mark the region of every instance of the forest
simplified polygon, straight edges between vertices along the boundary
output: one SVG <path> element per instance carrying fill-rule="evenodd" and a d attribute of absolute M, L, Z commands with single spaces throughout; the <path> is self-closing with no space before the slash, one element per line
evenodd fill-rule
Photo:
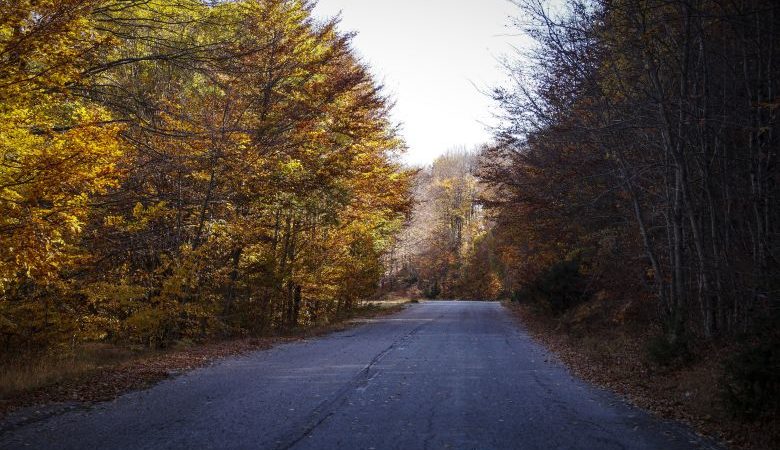
<path fill-rule="evenodd" d="M 180 341 L 266 333 L 326 322 L 351 309 L 358 300 L 372 294 L 382 273 L 381 256 L 409 212 L 411 172 L 397 161 L 404 146 L 388 116 L 390 102 L 351 48 L 351 36 L 336 29 L 336 21 L 314 21 L 309 1 L 251 0 L 212 3 L 193 0 L 3 0 L 0 4 L 0 324 L 1 352 L 67 351 L 85 342 L 107 342 L 156 348 Z"/>
<path fill-rule="evenodd" d="M 0 0 L 0 365 L 23 355 L 70 355 L 83 345 L 101 343 L 125 348 L 154 350 L 234 338 L 276 335 L 340 321 L 367 299 L 396 294 L 408 298 L 495 300 L 528 308 L 555 330 L 617 349 L 624 338 L 638 346 L 637 364 L 659 379 L 707 360 L 716 368 L 717 401 L 742 422 L 776 424 L 780 413 L 780 120 L 780 11 L 775 0 L 567 0 L 511 0 L 518 12 L 511 28 L 534 43 L 501 60 L 509 80 L 489 92 L 500 113 L 493 140 L 475 148 L 454 148 L 425 167 L 404 165 L 402 132 L 390 116 L 394 101 L 353 47 L 354 34 L 341 31 L 338 19 L 316 20 L 311 0 Z"/>

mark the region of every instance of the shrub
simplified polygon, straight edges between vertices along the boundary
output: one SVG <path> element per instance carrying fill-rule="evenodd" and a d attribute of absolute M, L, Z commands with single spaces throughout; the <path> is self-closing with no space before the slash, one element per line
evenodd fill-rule
<path fill-rule="evenodd" d="M 721 396 L 728 410 L 734 415 L 749 418 L 755 418 L 763 416 L 771 416 L 780 413 L 780 343 L 776 338 L 756 344 L 750 345 L 726 361 L 720 381 Z"/>
<path fill-rule="evenodd" d="M 653 363 L 662 366 L 670 366 L 682 364 L 690 360 L 692 356 L 687 341 L 683 338 L 679 338 L 671 340 L 665 335 L 659 335 L 650 339 L 646 346 L 646 350 L 649 360 Z"/>
<path fill-rule="evenodd" d="M 427 286 L 424 290 L 423 294 L 428 298 L 430 299 L 434 299 L 438 297 L 441 293 L 441 289 L 437 280 L 431 285 Z"/>
<path fill-rule="evenodd" d="M 585 278 L 580 271 L 580 265 L 578 261 L 563 261 L 555 264 L 538 276 L 534 280 L 523 287 L 519 292 L 513 293 L 512 297 L 513 301 L 521 301 L 528 302 L 554 314 L 558 315 L 587 299 L 586 284 Z"/>

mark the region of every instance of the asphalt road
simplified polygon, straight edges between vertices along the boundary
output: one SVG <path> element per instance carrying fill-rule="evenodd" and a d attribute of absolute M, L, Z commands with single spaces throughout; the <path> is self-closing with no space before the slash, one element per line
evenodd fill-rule
<path fill-rule="evenodd" d="M 321 338 L 280 345 L 275 348 L 232 359 L 167 380 L 148 390 L 131 393 L 91 408 L 62 412 L 42 420 L 7 428 L 0 438 L 0 448 L 85 449 L 405 449 L 669 449 L 716 448 L 680 425 L 661 421 L 572 376 L 529 336 L 500 304 L 481 302 L 427 302 L 411 306 L 400 313 Z"/>

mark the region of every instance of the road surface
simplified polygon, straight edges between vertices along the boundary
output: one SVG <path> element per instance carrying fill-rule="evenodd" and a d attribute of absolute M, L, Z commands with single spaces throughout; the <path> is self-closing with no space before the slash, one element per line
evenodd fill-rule
<path fill-rule="evenodd" d="M 196 370 L 161 383 L 148 390 L 130 393 L 110 402 L 60 413 L 36 422 L 6 427 L 0 438 L 0 448 L 83 449 L 426 449 L 674 449 L 716 448 L 680 425 L 661 421 L 574 377 L 528 336 L 501 304 L 488 302 L 427 302 L 413 305 L 402 312 L 345 331 L 221 361 L 210 367 Z"/>

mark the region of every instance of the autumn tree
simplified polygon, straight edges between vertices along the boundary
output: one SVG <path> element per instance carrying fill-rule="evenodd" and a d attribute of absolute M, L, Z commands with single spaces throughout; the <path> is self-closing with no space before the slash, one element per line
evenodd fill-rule
<path fill-rule="evenodd" d="M 97 1 L 18 1 L 0 2 L 0 112 L 0 275 L 0 331 L 8 343 L 12 336 L 44 341 L 53 330 L 73 325 L 74 317 L 63 317 L 60 313 L 69 306 L 59 299 L 60 292 L 69 290 L 69 280 L 62 275 L 73 270 L 87 256 L 77 244 L 92 214 L 91 201 L 117 184 L 119 175 L 115 165 L 123 147 L 117 136 L 121 129 L 108 110 L 73 93 L 70 88 L 84 77 L 83 71 L 100 52 L 109 50 L 113 43 L 106 35 L 90 32 L 89 15 Z"/>
<path fill-rule="evenodd" d="M 464 278 L 470 271 L 468 264 L 486 230 L 486 226 L 480 205 L 477 201 L 481 188 L 475 174 L 477 164 L 476 153 L 461 149 L 449 152 L 435 160 L 430 167 L 422 170 L 417 174 L 415 193 L 416 204 L 411 221 L 396 245 L 394 256 L 398 261 L 395 265 L 397 272 L 391 276 L 417 284 L 426 296 L 460 297 L 470 294 L 471 281 Z M 484 296 L 483 292 L 476 296 Z"/>
<path fill-rule="evenodd" d="M 517 291 L 561 261 L 580 261 L 590 288 L 607 287 L 613 292 L 624 274 L 639 290 L 654 295 L 668 346 L 685 347 L 688 340 L 733 336 L 753 329 L 773 315 L 777 304 L 777 245 L 775 238 L 777 184 L 776 99 L 777 80 L 776 51 L 777 8 L 769 2 L 755 1 L 738 5 L 713 0 L 689 2 L 576 1 L 555 13 L 538 1 L 519 2 L 526 19 L 526 31 L 538 43 L 522 64 L 511 65 L 516 85 L 496 90 L 495 97 L 503 106 L 507 117 L 498 134 L 498 144 L 485 154 L 482 176 L 495 194 L 486 201 L 510 240 L 513 253 L 529 270 L 510 279 Z M 609 268 L 609 261 L 619 261 L 619 267 Z"/>
<path fill-rule="evenodd" d="M 54 81 L 39 89 L 33 82 L 29 101 L 48 122 L 17 128 L 29 131 L 31 145 L 52 151 L 57 140 L 69 166 L 43 153 L 8 174 L 9 182 L 39 183 L 39 190 L 64 189 L 74 200 L 57 202 L 69 208 L 62 220 L 50 212 L 53 194 L 34 194 L 45 226 L 61 221 L 46 242 L 29 242 L 30 258 L 16 247 L 9 247 L 8 260 L 3 309 L 18 302 L 36 309 L 53 299 L 49 294 L 33 297 L 27 291 L 45 286 L 44 269 L 54 273 L 64 284 L 56 298 L 68 304 L 56 312 L 70 324 L 43 342 L 99 340 L 160 346 L 179 340 L 248 333 L 264 333 L 331 320 L 348 311 L 373 292 L 382 273 L 381 256 L 409 210 L 409 176 L 395 160 L 403 146 L 388 118 L 389 102 L 350 47 L 351 36 L 338 32 L 336 20 L 317 22 L 312 18 L 310 1 L 250 0 L 212 4 L 196 1 L 109 1 L 52 3 L 51 17 L 72 20 L 46 32 L 61 40 L 62 52 L 50 46 L 56 40 L 40 31 L 41 48 L 19 56 L 8 66 L 39 69 Z M 33 258 L 52 258 L 59 246 L 69 262 L 44 267 Z M 19 4 L 19 17 L 34 21 L 40 17 L 32 4 Z M 14 97 L 18 104 L 4 104 L 10 117 L 26 115 L 21 97 Z M 23 334 L 10 328 L 4 330 L 7 342 L 26 342 Z M 2 32 L 12 37 L 26 28 L 10 23 Z M 16 241 L 36 230 L 12 230 Z M 9 147 L 24 142 L 18 134 L 8 136 Z M 57 65 L 56 70 L 40 67 L 44 60 Z M 8 310 L 11 322 L 23 313 Z M 27 335 L 41 335 L 40 329 L 29 328 Z M 9 85 L 16 84 L 9 68 Z"/>

